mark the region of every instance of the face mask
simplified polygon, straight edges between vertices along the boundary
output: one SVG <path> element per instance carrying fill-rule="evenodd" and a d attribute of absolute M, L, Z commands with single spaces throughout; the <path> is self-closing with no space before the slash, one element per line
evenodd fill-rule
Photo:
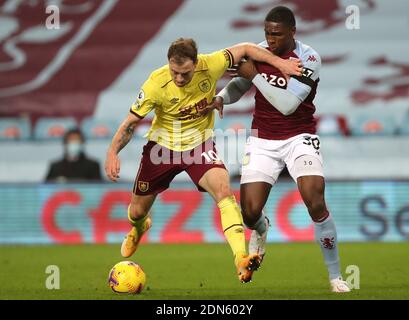
<path fill-rule="evenodd" d="M 76 142 L 71 142 L 66 145 L 66 147 L 67 155 L 72 158 L 75 158 L 79 156 L 82 151 L 83 148 L 82 143 Z"/>

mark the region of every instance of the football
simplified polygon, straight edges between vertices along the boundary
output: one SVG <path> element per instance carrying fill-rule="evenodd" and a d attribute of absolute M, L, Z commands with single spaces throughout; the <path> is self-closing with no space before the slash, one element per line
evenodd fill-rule
<path fill-rule="evenodd" d="M 139 294 L 143 289 L 145 285 L 146 281 L 146 277 L 145 273 L 140 265 L 131 261 L 123 261 L 116 264 L 111 270 L 109 274 L 108 284 L 114 292 L 119 293 L 126 293 Z"/>

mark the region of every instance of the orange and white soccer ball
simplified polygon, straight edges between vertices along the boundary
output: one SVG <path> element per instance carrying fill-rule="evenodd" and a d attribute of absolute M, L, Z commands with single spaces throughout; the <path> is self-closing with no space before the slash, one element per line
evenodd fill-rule
<path fill-rule="evenodd" d="M 143 289 L 145 285 L 146 281 L 146 276 L 143 270 L 140 265 L 131 261 L 123 261 L 118 263 L 112 268 L 110 272 L 108 281 L 109 285 L 114 292 L 121 293 L 126 293 L 139 294 Z"/>

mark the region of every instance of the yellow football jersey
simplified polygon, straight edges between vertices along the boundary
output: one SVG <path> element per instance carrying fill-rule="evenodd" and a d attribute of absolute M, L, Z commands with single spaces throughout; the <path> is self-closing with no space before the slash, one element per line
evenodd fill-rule
<path fill-rule="evenodd" d="M 217 81 L 232 64 L 233 60 L 231 53 L 227 49 L 204 55 L 198 54 L 198 61 L 193 78 L 186 86 L 179 87 L 174 84 L 168 64 L 152 72 L 149 78 L 143 85 L 135 102 L 131 107 L 131 112 L 142 119 L 153 109 L 155 113 L 151 127 L 147 135 L 149 139 L 167 148 L 177 151 L 184 151 L 192 149 L 212 136 L 214 123 L 214 112 L 210 112 L 206 115 L 198 115 L 198 109 L 210 104 L 215 94 Z M 183 113 L 179 110 L 190 106 L 189 111 Z"/>

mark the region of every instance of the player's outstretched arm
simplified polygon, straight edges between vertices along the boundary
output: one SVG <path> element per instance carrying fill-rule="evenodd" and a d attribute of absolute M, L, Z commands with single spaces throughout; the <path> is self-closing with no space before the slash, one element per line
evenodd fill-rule
<path fill-rule="evenodd" d="M 225 104 L 232 104 L 236 102 L 252 87 L 252 83 L 251 81 L 241 77 L 234 77 L 216 96 L 222 98 L 222 102 Z"/>
<path fill-rule="evenodd" d="M 301 76 L 302 68 L 300 59 L 283 59 L 273 54 L 266 49 L 258 45 L 251 43 L 241 43 L 226 49 L 233 55 L 233 64 L 239 63 L 241 59 L 245 57 L 249 57 L 254 60 L 267 63 L 277 68 L 284 74 L 290 76 L 292 75 L 297 76 Z"/>
<path fill-rule="evenodd" d="M 311 90 L 309 86 L 299 82 L 293 78 L 290 79 L 286 89 L 277 88 L 269 84 L 267 80 L 259 74 L 251 60 L 240 64 L 238 71 L 238 75 L 245 78 L 253 83 L 271 105 L 284 115 L 286 116 L 294 113 L 302 101 L 307 97 Z M 297 94 L 293 93 L 297 91 Z"/>
<path fill-rule="evenodd" d="M 135 114 L 130 113 L 127 117 L 121 124 L 116 132 L 108 149 L 106 158 L 105 163 L 105 172 L 108 178 L 113 181 L 116 182 L 119 177 L 120 167 L 120 160 L 118 156 L 119 152 L 126 146 L 131 139 L 133 135 L 135 129 L 138 123 L 141 119 L 134 115 Z"/>

